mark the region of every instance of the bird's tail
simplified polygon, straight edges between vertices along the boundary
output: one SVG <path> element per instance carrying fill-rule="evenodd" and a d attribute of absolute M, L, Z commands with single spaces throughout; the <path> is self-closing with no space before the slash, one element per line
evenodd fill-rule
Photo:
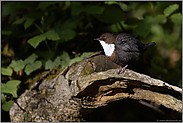
<path fill-rule="evenodd" d="M 145 45 L 144 49 L 146 49 L 150 47 L 155 46 L 157 44 L 154 42 L 146 44 Z"/>

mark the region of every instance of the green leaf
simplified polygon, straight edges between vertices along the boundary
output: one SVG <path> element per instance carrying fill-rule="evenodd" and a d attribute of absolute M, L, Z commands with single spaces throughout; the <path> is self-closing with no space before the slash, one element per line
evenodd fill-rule
<path fill-rule="evenodd" d="M 39 4 L 37 8 L 37 9 L 41 8 L 45 8 L 49 6 L 50 5 L 57 3 L 59 2 L 50 2 L 52 1 L 47 2 L 43 1 L 45 2 L 39 2 Z"/>
<path fill-rule="evenodd" d="M 154 21 L 156 22 L 154 23 L 166 23 L 166 16 L 162 14 L 157 16 L 156 17 Z"/>
<path fill-rule="evenodd" d="M 4 45 L 2 53 L 4 55 L 10 57 L 14 56 L 14 51 L 9 47 L 8 43 L 5 45 Z"/>
<path fill-rule="evenodd" d="M 58 34 L 53 30 L 50 30 L 48 31 L 44 34 L 47 39 L 52 40 L 59 40 L 60 38 Z"/>
<path fill-rule="evenodd" d="M 53 68 L 54 68 L 54 64 L 53 63 L 50 59 L 46 61 L 45 64 L 45 70 L 47 70 Z"/>
<path fill-rule="evenodd" d="M 14 68 L 15 71 L 18 71 L 23 69 L 25 65 L 24 61 L 22 60 L 17 60 L 19 61 L 12 60 L 11 64 L 9 66 L 13 68 Z"/>
<path fill-rule="evenodd" d="M 51 69 L 57 67 L 61 64 L 60 57 L 59 55 L 53 62 L 49 59 L 50 60 L 46 61 L 45 66 L 46 71 L 47 69 Z"/>
<path fill-rule="evenodd" d="M 4 75 L 8 76 L 12 76 L 13 70 L 9 67 L 6 68 L 2 67 L 1 68 L 1 74 Z"/>
<path fill-rule="evenodd" d="M 13 13 L 14 11 L 15 13 L 16 7 L 14 7 L 16 3 L 14 2 L 7 2 L 7 3 L 2 5 L 2 15 L 1 16 L 3 17 Z"/>
<path fill-rule="evenodd" d="M 27 41 L 29 44 L 35 48 L 40 44 L 38 43 L 40 43 L 46 39 L 45 35 L 41 35 L 43 34 L 36 36 L 32 38 Z"/>
<path fill-rule="evenodd" d="M 25 68 L 25 70 L 24 70 L 27 75 L 31 75 L 29 74 L 32 73 L 32 72 L 37 70 L 38 69 L 42 66 L 42 62 L 40 61 L 36 61 L 33 63 L 27 64 Z"/>
<path fill-rule="evenodd" d="M 83 60 L 83 58 L 93 53 L 94 52 L 84 52 L 80 57 L 76 57 L 70 60 L 70 61 L 69 65 L 74 64 L 72 63 L 78 62 L 82 60 Z"/>
<path fill-rule="evenodd" d="M 124 20 L 125 19 L 125 15 L 123 11 L 122 11 L 118 5 L 112 5 L 105 7 L 105 9 L 102 14 L 95 14 L 94 16 L 99 20 L 103 22 L 110 23 L 116 23 Z"/>
<path fill-rule="evenodd" d="M 17 94 L 17 86 L 22 82 L 19 80 L 10 80 L 12 81 L 8 81 L 7 83 L 1 83 L 1 92 L 5 93 L 9 93 L 13 95 L 13 97 L 17 98 L 18 97 Z"/>
<path fill-rule="evenodd" d="M 151 28 L 151 32 L 154 36 L 155 34 L 155 37 L 160 38 L 158 37 L 163 37 L 164 33 L 164 31 L 162 25 L 158 24 L 154 24 L 154 26 L 153 24 Z"/>
<path fill-rule="evenodd" d="M 83 60 L 83 58 L 92 54 L 93 53 L 95 52 L 85 52 L 80 56 Z"/>
<path fill-rule="evenodd" d="M 63 51 L 62 55 L 60 57 L 61 61 L 61 65 L 62 67 L 66 67 L 69 66 L 70 62 L 70 58 L 68 53 L 64 51 Z"/>
<path fill-rule="evenodd" d="M 171 5 L 164 9 L 164 11 L 163 11 L 165 16 L 167 17 L 168 16 L 173 13 L 173 12 L 179 8 L 179 5 L 178 4 L 174 4 L 172 5 Z"/>
<path fill-rule="evenodd" d="M 72 65 L 73 63 L 81 61 L 83 58 L 79 57 L 74 57 L 76 58 L 71 59 L 69 65 Z"/>
<path fill-rule="evenodd" d="M 121 8 L 121 9 L 126 12 L 131 9 L 130 8 L 127 4 L 126 4 L 122 2 L 119 2 L 118 4 Z"/>
<path fill-rule="evenodd" d="M 9 35 L 13 32 L 9 31 L 1 31 L 1 34 L 4 35 Z"/>
<path fill-rule="evenodd" d="M 10 101 L 6 102 L 2 105 L 2 109 L 5 111 L 9 111 L 13 104 L 13 101 L 12 100 L 8 100 Z"/>
<path fill-rule="evenodd" d="M 118 2 L 114 1 L 105 1 L 105 4 L 111 5 L 112 4 L 118 4 Z"/>
<path fill-rule="evenodd" d="M 67 30 L 63 30 L 60 35 L 60 39 L 61 39 L 65 41 L 67 41 L 75 37 L 76 34 L 75 31 L 74 31 L 71 29 L 65 29 Z"/>
<path fill-rule="evenodd" d="M 181 13 L 177 13 L 170 16 L 170 17 L 173 23 L 178 24 L 182 24 L 182 14 Z"/>
<path fill-rule="evenodd" d="M 71 10 L 72 10 L 71 15 L 78 15 L 83 11 L 84 7 L 80 5 L 74 5 Z"/>
<path fill-rule="evenodd" d="M 26 64 L 31 63 L 33 63 L 36 59 L 38 56 L 37 55 L 33 53 L 31 56 L 27 57 L 24 61 Z"/>
<path fill-rule="evenodd" d="M 88 5 L 87 7 L 86 5 L 84 11 L 89 13 L 90 14 L 102 14 L 105 8 L 104 7 L 96 6 L 92 6 Z"/>
<path fill-rule="evenodd" d="M 4 103 L 6 101 L 4 93 L 1 93 L 1 102 Z"/>
<path fill-rule="evenodd" d="M 61 30 L 73 29 L 77 27 L 78 23 L 81 19 L 81 17 L 77 16 L 73 16 L 73 17 L 65 21 L 61 26 Z"/>
<path fill-rule="evenodd" d="M 151 25 L 150 24 L 141 22 L 135 29 L 136 33 L 141 36 L 145 38 L 150 32 L 151 30 Z"/>
<path fill-rule="evenodd" d="M 13 22 L 13 26 L 15 24 L 20 24 L 24 22 L 26 18 L 23 18 L 19 19 Z"/>
<path fill-rule="evenodd" d="M 32 25 L 35 20 L 36 19 L 30 18 L 28 18 L 24 24 L 24 28 L 26 29 Z"/>

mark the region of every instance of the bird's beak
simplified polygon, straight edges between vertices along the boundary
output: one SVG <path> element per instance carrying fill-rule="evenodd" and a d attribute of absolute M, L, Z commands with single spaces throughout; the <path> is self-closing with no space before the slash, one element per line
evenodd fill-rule
<path fill-rule="evenodd" d="M 99 42 L 99 38 L 94 38 L 94 40 L 98 40 Z"/>

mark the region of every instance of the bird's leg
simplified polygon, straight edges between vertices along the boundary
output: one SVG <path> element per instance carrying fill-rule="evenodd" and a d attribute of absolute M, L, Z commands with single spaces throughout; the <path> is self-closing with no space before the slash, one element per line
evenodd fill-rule
<path fill-rule="evenodd" d="M 127 64 L 125 67 L 120 67 L 120 68 L 117 72 L 118 74 L 123 73 L 128 66 Z"/>

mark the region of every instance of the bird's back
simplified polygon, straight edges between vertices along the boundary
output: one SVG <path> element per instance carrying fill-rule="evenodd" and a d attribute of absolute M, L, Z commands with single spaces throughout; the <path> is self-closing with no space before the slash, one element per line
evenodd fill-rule
<path fill-rule="evenodd" d="M 148 47 L 156 45 L 154 44 L 156 43 L 152 43 L 144 44 L 142 43 L 138 40 L 133 37 L 129 34 L 123 33 L 119 34 L 118 35 L 115 42 L 116 56 L 118 57 L 118 61 L 117 59 L 116 63 L 122 66 L 125 66 L 123 65 L 128 64 L 135 61 L 139 59 L 140 57 Z"/>

